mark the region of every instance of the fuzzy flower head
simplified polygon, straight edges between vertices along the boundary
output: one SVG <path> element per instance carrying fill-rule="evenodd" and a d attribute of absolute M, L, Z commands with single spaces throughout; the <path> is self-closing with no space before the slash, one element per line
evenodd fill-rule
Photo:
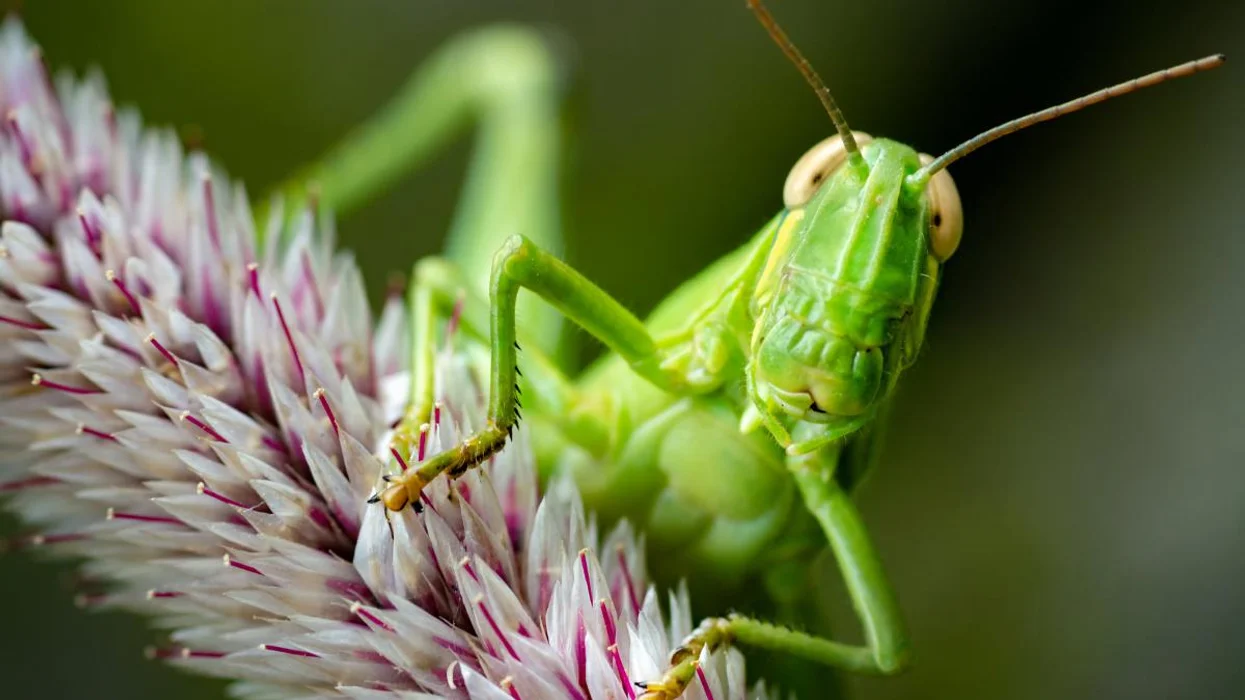
<path fill-rule="evenodd" d="M 641 546 L 625 523 L 602 539 L 568 483 L 541 495 L 524 432 L 483 468 L 425 489 L 423 514 L 365 505 L 391 461 L 406 464 L 449 446 L 483 419 L 483 394 L 475 364 L 446 343 L 437 367 L 438 413 L 415 454 L 388 454 L 387 433 L 404 405 L 405 310 L 394 300 L 374 327 L 359 272 L 350 256 L 335 250 L 330 220 L 307 211 L 288 216 L 278 206 L 258 237 L 246 194 L 197 154 L 186 155 L 172 133 L 144 129 L 136 113 L 114 111 L 100 76 L 50 82 L 38 52 L 12 20 L 0 34 L 0 203 L 5 219 L 0 240 L 0 491 L 33 531 L 21 544 L 84 560 L 88 606 L 124 608 L 151 616 L 170 641 L 149 653 L 198 673 L 235 679 L 235 695 L 258 698 L 470 698 L 474 700 L 635 699 L 636 682 L 661 676 L 674 645 L 692 629 L 686 593 L 670 597 L 667 620 L 647 580 Z M 764 689 L 746 690 L 741 655 L 731 650 L 704 653 L 700 672 L 685 696 L 694 700 L 762 697 Z"/>

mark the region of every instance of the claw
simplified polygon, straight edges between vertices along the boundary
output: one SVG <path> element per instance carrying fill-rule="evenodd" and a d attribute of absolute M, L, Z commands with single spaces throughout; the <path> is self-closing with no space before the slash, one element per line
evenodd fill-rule
<path fill-rule="evenodd" d="M 662 682 L 637 682 L 634 684 L 644 692 L 636 700 L 675 700 L 681 696 L 684 688 L 671 687 L 667 684 Z"/>
<path fill-rule="evenodd" d="M 413 472 L 408 472 L 403 475 L 385 479 L 391 485 L 369 499 L 369 503 L 382 502 L 389 511 L 400 511 L 414 501 L 418 501 L 419 495 L 427 484 Z"/>
<path fill-rule="evenodd" d="M 659 681 L 649 682 L 636 682 L 637 687 L 644 691 L 636 700 L 675 700 L 681 697 L 697 674 L 701 654 L 706 648 L 713 649 L 730 642 L 729 629 L 725 620 L 718 618 L 709 618 L 704 621 L 670 654 L 669 663 L 670 667 Z"/>

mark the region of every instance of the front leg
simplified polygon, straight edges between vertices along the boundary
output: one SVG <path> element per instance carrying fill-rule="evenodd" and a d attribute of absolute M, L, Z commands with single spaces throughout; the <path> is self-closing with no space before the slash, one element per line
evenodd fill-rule
<path fill-rule="evenodd" d="M 515 309 L 520 288 L 531 290 L 623 358 L 637 374 L 664 390 L 677 395 L 703 393 L 719 387 L 727 367 L 722 362 L 717 372 L 707 371 L 701 362 L 689 367 L 684 361 L 687 342 L 705 343 L 704 333 L 688 333 L 689 340 L 663 345 L 654 339 L 644 325 L 620 303 L 562 261 L 544 251 L 523 236 L 513 235 L 495 255 L 490 287 L 490 396 L 486 426 L 456 446 L 391 479 L 389 487 L 375 498 L 398 510 L 408 502 L 416 502 L 422 489 L 443 472 L 455 478 L 500 451 L 521 418 L 516 366 L 518 349 Z"/>
<path fill-rule="evenodd" d="M 835 477 L 836 467 L 854 472 L 864 471 L 845 464 L 835 464 L 840 455 L 850 455 L 851 459 L 870 460 L 870 449 L 850 451 L 837 445 L 814 454 L 788 458 L 788 463 L 807 508 L 819 523 L 828 540 L 846 584 L 847 590 L 864 629 L 866 646 L 848 646 L 826 641 L 824 645 L 808 647 L 812 660 L 863 672 L 891 675 L 903 670 L 909 662 L 907 632 L 894 592 L 851 497 Z M 746 632 L 739 638 L 747 644 L 751 635 Z M 760 637 L 751 643 L 762 644 Z"/>
<path fill-rule="evenodd" d="M 693 680 L 702 650 L 738 643 L 790 655 L 853 672 L 889 675 L 902 671 L 908 664 L 908 643 L 906 630 L 892 589 L 851 498 L 834 477 L 836 470 L 853 467 L 840 460 L 870 460 L 875 440 L 859 449 L 848 449 L 836 444 L 812 454 L 788 458 L 788 466 L 808 509 L 820 525 L 837 560 L 850 597 L 864 628 L 866 645 L 845 644 L 739 615 L 708 619 L 688 637 L 670 659 L 671 669 L 658 681 L 642 684 L 645 691 L 639 700 L 675 700 Z"/>

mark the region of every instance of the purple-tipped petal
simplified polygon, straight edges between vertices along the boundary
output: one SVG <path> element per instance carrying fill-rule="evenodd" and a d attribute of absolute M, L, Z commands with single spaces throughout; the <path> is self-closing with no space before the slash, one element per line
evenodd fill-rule
<path fill-rule="evenodd" d="M 127 609 L 154 617 L 169 636 L 148 655 L 197 673 L 233 679 L 235 696 L 258 698 L 456 698 L 464 700 L 635 700 L 634 681 L 660 676 L 671 647 L 692 628 L 686 592 L 673 596 L 670 626 L 663 621 L 634 531 L 623 523 L 602 540 L 570 483 L 558 482 L 542 499 L 525 430 L 487 464 L 453 483 L 440 478 L 423 491 L 423 514 L 366 505 L 388 472 L 450 446 L 484 422 L 485 384 L 462 353 L 443 347 L 435 369 L 437 409 L 415 455 L 392 455 L 388 437 L 407 400 L 409 345 L 405 307 L 394 297 L 374 324 L 354 258 L 335 249 L 332 220 L 309 210 L 288 213 L 278 201 L 259 241 L 246 193 L 201 154 L 185 154 L 172 132 L 145 130 L 134 112 L 114 110 L 101 77 L 60 77 L 54 86 L 18 22 L 9 20 L 0 34 L 0 214 L 0 496 L 33 530 L 16 544 L 82 558 L 85 580 L 109 584 L 79 596 L 86 607 Z M 708 654 L 688 698 L 744 698 L 743 658 L 733 651 Z"/>

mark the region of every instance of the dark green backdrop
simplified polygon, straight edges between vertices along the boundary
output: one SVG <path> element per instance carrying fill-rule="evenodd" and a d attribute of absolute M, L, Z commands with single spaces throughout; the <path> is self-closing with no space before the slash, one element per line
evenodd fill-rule
<path fill-rule="evenodd" d="M 996 144 L 953 167 L 966 207 L 966 240 L 948 269 L 923 360 L 908 376 L 882 467 L 863 495 L 863 507 L 910 619 L 917 666 L 901 680 L 852 680 L 858 698 L 1219 698 L 1245 693 L 1245 383 L 1241 372 L 1245 290 L 1244 64 L 1106 105 Z M 566 201 L 570 259 L 640 312 L 713 257 L 739 243 L 777 208 L 787 167 L 831 127 L 811 94 L 751 19 L 741 0 L 343 2 L 315 1 L 29 0 L 22 12 L 53 66 L 102 66 L 118 101 L 139 105 L 149 120 L 202 132 L 211 153 L 258 192 L 322 149 L 379 104 L 432 47 L 459 29 L 498 19 L 529 19 L 561 29 L 576 61 L 569 117 L 575 135 Z M 1142 72 L 1219 50 L 1245 58 L 1245 5 L 1218 1 L 1160 2 L 774 0 L 774 10 L 828 79 L 854 126 L 937 152 L 999 121 Z M 151 636 L 134 618 L 85 615 L 74 609 L 67 572 L 13 553 L 0 558 L 0 665 L 6 698 L 214 698 L 221 687 L 144 662 L 139 651 Z M 344 243 L 357 251 L 375 291 L 417 256 L 437 250 L 462 175 L 466 143 L 382 201 L 341 224 Z M 840 627 L 854 627 L 844 603 Z"/>

